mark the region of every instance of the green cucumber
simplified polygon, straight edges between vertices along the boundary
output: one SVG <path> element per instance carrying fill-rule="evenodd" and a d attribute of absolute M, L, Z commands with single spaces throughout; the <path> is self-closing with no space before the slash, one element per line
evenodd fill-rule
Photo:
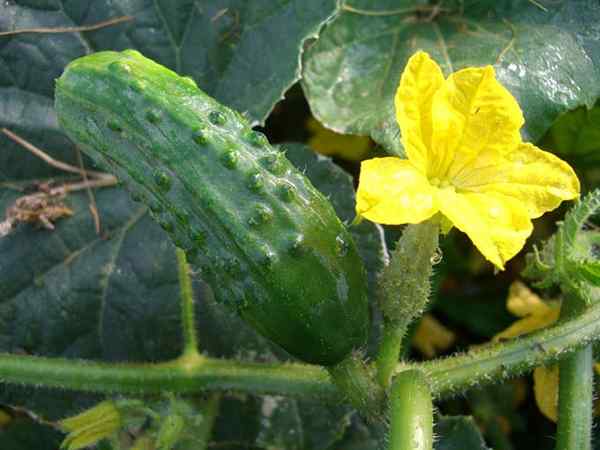
<path fill-rule="evenodd" d="M 200 90 L 192 80 L 181 76 L 132 50 L 120 52 L 100 52 L 72 61 L 57 81 L 55 102 L 60 124 L 74 141 L 89 155 L 118 176 L 130 191 L 133 199 L 147 204 L 153 216 L 179 247 L 185 250 L 190 264 L 201 272 L 201 276 L 213 289 L 216 299 L 232 307 L 257 330 L 295 356 L 307 362 L 328 365 L 336 364 L 365 342 L 368 326 L 365 270 L 351 237 L 327 200 L 285 157 L 283 153 L 273 148 L 262 134 L 252 130 L 244 117 L 220 104 Z"/>

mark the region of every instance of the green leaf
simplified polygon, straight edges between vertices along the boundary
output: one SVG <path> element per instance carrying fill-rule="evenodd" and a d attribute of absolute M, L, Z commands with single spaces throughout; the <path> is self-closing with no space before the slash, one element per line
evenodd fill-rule
<path fill-rule="evenodd" d="M 434 431 L 438 437 L 434 446 L 435 450 L 489 450 L 484 441 L 478 428 L 473 420 L 470 416 L 442 416 L 437 419 Z"/>
<path fill-rule="evenodd" d="M 560 116 L 552 126 L 543 141 L 542 145 L 553 150 L 558 155 L 580 166 L 582 170 L 591 167 L 600 162 L 600 104 L 596 104 L 592 109 L 581 107 Z"/>
<path fill-rule="evenodd" d="M 560 286 L 563 291 L 580 297 L 587 305 L 597 301 L 600 293 L 599 272 L 599 262 L 600 234 L 595 227 L 589 227 L 593 218 L 600 213 L 600 189 L 596 189 L 577 202 L 565 216 L 557 231 L 544 245 L 541 250 L 537 250 L 527 255 L 527 265 L 523 273 L 526 277 L 536 280 L 539 287 L 548 287 L 555 284 Z"/>
<path fill-rule="evenodd" d="M 255 122 L 262 122 L 287 89 L 300 78 L 300 57 L 305 39 L 317 35 L 321 26 L 336 10 L 336 0 L 263 0 L 248 2 L 244 0 L 167 0 L 124 2 L 82 0 L 73 2 L 50 0 L 34 4 L 27 0 L 17 0 L 3 5 L 3 13 L 0 17 L 0 32 L 29 28 L 50 28 L 92 25 L 109 19 L 126 15 L 131 16 L 133 20 L 92 31 L 48 34 L 29 33 L 0 37 L 0 97 L 8 100 L 0 108 L 0 125 L 23 128 L 38 132 L 56 133 L 56 121 L 53 114 L 49 115 L 54 82 L 68 62 L 87 53 L 103 50 L 119 50 L 133 48 L 179 73 L 193 77 L 201 88 L 225 104 L 247 114 Z"/>
<path fill-rule="evenodd" d="M 401 0 L 347 0 L 341 8 L 343 12 L 323 30 L 319 39 L 304 55 L 302 85 L 314 115 L 327 126 L 339 132 L 365 135 L 369 134 L 392 152 L 401 152 L 393 104 L 394 93 L 407 60 L 418 48 L 427 51 L 441 66 L 445 74 L 470 66 L 494 65 L 499 79 L 516 97 L 524 112 L 526 120 L 524 131 L 526 139 L 536 141 L 545 133 L 559 114 L 582 105 L 592 106 L 600 94 L 600 86 L 597 82 L 600 72 L 600 34 L 596 31 L 600 17 L 600 5 L 585 0 L 533 1 L 526 0 L 486 1 L 443 1 L 433 6 L 421 1 Z"/>
<path fill-rule="evenodd" d="M 342 405 L 328 405 L 276 396 L 255 397 L 251 396 L 226 397 L 221 404 L 222 414 L 217 421 L 213 434 L 213 446 L 228 449 L 275 449 L 298 450 L 326 450 L 341 439 L 354 413 L 349 407 Z"/>
<path fill-rule="evenodd" d="M 19 417 L 14 419 L 7 425 L 0 427 L 0 442 L 3 450 L 29 450 L 33 449 L 40 450 L 55 450 L 59 448 L 63 435 L 49 426 L 39 424 L 25 417 Z"/>

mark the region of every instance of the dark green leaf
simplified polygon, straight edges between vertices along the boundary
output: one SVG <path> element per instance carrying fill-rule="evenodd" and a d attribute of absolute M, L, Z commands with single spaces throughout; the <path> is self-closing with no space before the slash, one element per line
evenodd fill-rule
<path fill-rule="evenodd" d="M 435 432 L 438 437 L 435 444 L 435 450 L 489 450 L 484 441 L 479 430 L 471 417 L 465 416 L 440 416 L 435 426 Z"/>
<path fill-rule="evenodd" d="M 572 161 L 583 169 L 591 168 L 600 162 L 600 105 L 596 104 L 592 109 L 581 107 L 575 110 L 567 112 L 559 117 L 550 129 L 542 144 L 544 146 L 551 149 L 563 158 Z"/>
<path fill-rule="evenodd" d="M 0 445 L 3 450 L 54 450 L 58 449 L 64 435 L 48 426 L 36 423 L 29 419 L 24 417 L 19 417 L 14 419 L 6 425 L 0 428 Z"/>
<path fill-rule="evenodd" d="M 353 414 L 352 410 L 344 405 L 327 405 L 282 397 L 268 396 L 260 397 L 240 396 L 225 398 L 221 406 L 221 414 L 213 434 L 214 446 L 231 450 L 240 449 L 261 449 L 274 448 L 290 450 L 326 450 L 342 438 Z"/>
<path fill-rule="evenodd" d="M 77 33 L 39 34 L 25 33 L 0 38 L 0 96 L 9 100 L 0 106 L 0 125 L 25 128 L 35 133 L 56 133 L 56 122 L 53 114 L 49 114 L 54 82 L 68 62 L 84 54 L 96 51 L 132 48 L 182 74 L 193 77 L 200 87 L 223 103 L 249 115 L 254 122 L 262 122 L 282 95 L 300 77 L 300 56 L 304 41 L 317 34 L 321 26 L 336 10 L 336 2 L 332 0 L 261 0 L 249 2 L 242 0 L 169 0 L 122 2 L 104 0 L 58 1 L 33 2 L 25 0 L 11 0 L 3 4 L 3 12 L 0 16 L 0 32 L 29 28 L 51 28 L 90 25 L 127 14 L 134 20 L 95 30 Z"/>
<path fill-rule="evenodd" d="M 467 66 L 494 65 L 499 79 L 518 99 L 526 118 L 525 134 L 527 139 L 535 141 L 541 137 L 560 113 L 582 105 L 592 106 L 600 94 L 600 86 L 597 82 L 600 71 L 600 36 L 597 25 L 600 20 L 600 4 L 586 0 L 532 1 L 524 0 L 486 1 L 442 1 L 435 5 L 420 1 L 402 0 L 354 0 L 345 2 L 340 15 L 325 28 L 317 42 L 304 54 L 303 87 L 314 115 L 327 126 L 341 133 L 367 134 L 392 151 L 398 152 L 400 147 L 394 117 L 393 98 L 402 71 L 409 56 L 419 49 L 429 52 L 447 74 Z"/>

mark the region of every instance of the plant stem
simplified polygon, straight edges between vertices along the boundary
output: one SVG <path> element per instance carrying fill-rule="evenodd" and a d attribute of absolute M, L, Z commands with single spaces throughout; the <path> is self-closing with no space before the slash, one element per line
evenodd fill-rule
<path fill-rule="evenodd" d="M 392 255 L 390 263 L 382 272 L 379 285 L 380 305 L 384 318 L 384 330 L 377 357 L 378 381 L 382 387 L 387 388 L 392 374 L 398 362 L 402 341 L 408 327 L 413 320 L 422 314 L 429 299 L 430 291 L 430 278 L 432 271 L 432 259 L 438 246 L 439 228 L 438 219 L 433 219 L 420 224 L 406 226 L 401 237 L 398 241 Z"/>
<path fill-rule="evenodd" d="M 8 354 L 0 354 L 0 380 L 5 383 L 93 392 L 130 394 L 134 395 L 153 394 L 169 391 L 176 393 L 196 393 L 201 391 L 232 390 L 240 392 L 308 397 L 325 401 L 339 401 L 339 392 L 324 368 L 303 364 L 273 364 L 251 363 L 202 357 L 178 360 L 159 364 L 119 364 Z M 600 338 L 600 304 L 594 304 L 579 316 L 558 323 L 554 326 L 508 342 L 495 344 L 460 355 L 436 361 L 414 364 L 399 364 L 396 369 L 397 373 L 410 369 L 422 370 L 430 384 L 433 398 L 448 397 L 484 383 L 496 382 L 525 372 L 540 365 L 552 363 Z"/>
<path fill-rule="evenodd" d="M 194 299 L 191 279 L 189 273 L 189 266 L 186 259 L 185 253 L 182 249 L 178 248 L 176 250 L 180 291 L 181 313 L 181 317 L 183 340 L 183 356 L 191 355 L 193 356 L 198 354 L 198 343 L 195 320 Z"/>
<path fill-rule="evenodd" d="M 591 450 L 592 413 L 593 409 L 593 354 L 592 345 L 590 344 L 576 351 L 562 359 L 559 364 L 559 393 L 558 420 L 556 440 L 556 450 L 568 450 L 572 449 L 585 450 Z M 565 295 L 561 309 L 561 318 L 567 320 L 580 314 L 585 305 L 575 297 Z"/>
<path fill-rule="evenodd" d="M 388 388 L 393 373 L 398 363 L 400 355 L 402 341 L 407 329 L 407 324 L 398 323 L 394 321 L 388 321 L 384 319 L 383 333 L 379 345 L 376 362 L 377 366 L 377 380 L 382 387 Z"/>
<path fill-rule="evenodd" d="M 423 374 L 417 370 L 407 370 L 395 377 L 392 384 L 390 399 L 390 429 L 388 450 L 431 450 L 433 446 L 433 407 L 430 389 Z"/>
<path fill-rule="evenodd" d="M 355 408 L 364 413 L 370 418 L 377 419 L 382 409 L 384 397 L 384 392 L 380 386 L 374 382 L 373 377 L 369 372 L 368 368 L 358 355 L 351 355 L 336 365 L 327 368 L 333 382 L 341 392 Z"/>

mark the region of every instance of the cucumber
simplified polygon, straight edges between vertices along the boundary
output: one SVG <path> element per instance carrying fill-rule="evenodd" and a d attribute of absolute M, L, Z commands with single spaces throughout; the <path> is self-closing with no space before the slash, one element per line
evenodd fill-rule
<path fill-rule="evenodd" d="M 71 138 L 91 157 L 117 175 L 129 190 L 133 199 L 148 205 L 152 215 L 177 246 L 185 250 L 190 264 L 212 288 L 217 300 L 233 308 L 259 332 L 305 362 L 326 365 L 336 364 L 365 342 L 369 322 L 366 292 L 366 274 L 353 240 L 327 200 L 285 157 L 284 153 L 272 147 L 263 135 L 252 130 L 244 117 L 220 104 L 197 87 L 193 80 L 179 75 L 132 50 L 120 52 L 99 52 L 72 61 L 56 83 L 55 105 L 60 124 Z"/>

